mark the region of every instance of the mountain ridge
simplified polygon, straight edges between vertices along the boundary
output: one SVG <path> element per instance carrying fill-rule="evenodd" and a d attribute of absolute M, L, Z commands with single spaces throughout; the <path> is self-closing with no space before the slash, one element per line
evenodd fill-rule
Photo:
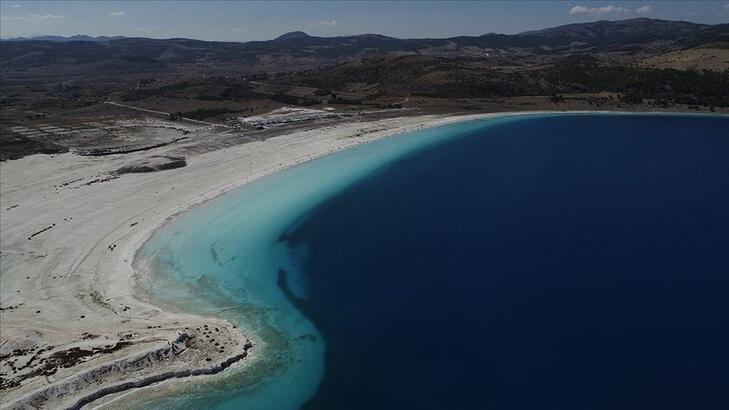
<path fill-rule="evenodd" d="M 15 37 L 6 39 L 2 39 L 2 41 L 44 41 L 59 42 L 78 41 L 101 42 L 118 40 L 128 38 L 125 36 L 92 36 L 80 34 L 69 36 L 47 35 L 41 35 L 29 37 Z"/>
<path fill-rule="evenodd" d="M 450 58 L 482 58 L 500 56 L 546 55 L 564 53 L 597 52 L 633 52 L 662 53 L 689 48 L 711 42 L 729 42 L 729 24 L 711 25 L 687 22 L 642 18 L 614 21 L 600 21 L 571 24 L 516 34 L 498 34 L 490 33 L 478 36 L 459 36 L 444 38 L 417 38 L 403 39 L 374 34 L 328 37 L 312 36 L 302 31 L 287 32 L 272 40 L 240 42 L 209 41 L 183 38 L 155 39 L 140 37 L 91 37 L 79 35 L 69 38 L 45 37 L 41 40 L 3 40 L 0 52 L 0 62 L 4 68 L 27 68 L 66 64 L 78 65 L 89 64 L 111 66 L 101 62 L 126 61 L 138 69 L 144 66 L 193 65 L 209 67 L 212 62 L 217 66 L 240 66 L 273 65 L 300 69 L 329 64 L 337 64 L 356 58 L 392 54 L 412 54 Z"/>
<path fill-rule="evenodd" d="M 446 40 L 460 38 L 480 38 L 497 36 L 510 37 L 524 37 L 560 33 L 594 27 L 619 27 L 634 26 L 638 24 L 651 24 L 650 30 L 654 30 L 660 25 L 673 29 L 680 27 L 684 28 L 692 27 L 698 30 L 725 25 L 729 23 L 719 24 L 711 24 L 697 23 L 680 20 L 655 19 L 641 17 L 621 20 L 598 20 L 589 22 L 573 23 L 510 34 L 490 32 L 478 35 L 461 35 L 446 37 L 411 37 L 403 38 L 374 33 L 366 33 L 336 36 L 315 36 L 300 30 L 287 32 L 269 40 L 231 41 L 209 40 L 181 37 L 175 37 L 160 39 L 145 37 L 111 36 L 94 36 L 79 34 L 70 36 L 48 35 L 41 35 L 29 37 L 17 37 L 2 39 L 0 41 L 112 41 L 133 38 L 155 40 L 166 40 L 181 39 L 208 42 L 229 43 L 236 43 L 240 44 L 307 39 L 331 39 L 365 37 L 374 37 L 393 40 L 408 41 Z"/>

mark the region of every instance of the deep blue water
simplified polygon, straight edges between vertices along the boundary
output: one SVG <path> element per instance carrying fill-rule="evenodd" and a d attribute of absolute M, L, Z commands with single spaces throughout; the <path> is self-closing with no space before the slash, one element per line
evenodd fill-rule
<path fill-rule="evenodd" d="M 323 202 L 281 237 L 293 249 L 307 249 L 302 267 L 307 297 L 295 297 L 282 270 L 278 282 L 297 307 L 313 322 L 326 343 L 324 377 L 315 396 L 305 405 L 311 409 L 729 409 L 729 119 L 682 116 L 581 116 L 541 117 L 493 125 L 401 158 Z"/>

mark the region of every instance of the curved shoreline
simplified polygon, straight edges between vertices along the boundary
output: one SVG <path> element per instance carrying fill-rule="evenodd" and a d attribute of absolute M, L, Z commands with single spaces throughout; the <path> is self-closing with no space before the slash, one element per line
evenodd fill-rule
<path fill-rule="evenodd" d="M 124 382 L 120 384 L 104 388 L 77 400 L 68 410 L 79 410 L 84 406 L 111 394 L 120 393 L 129 390 L 147 387 L 165 381 L 180 378 L 186 378 L 204 375 L 214 375 L 219 373 L 241 360 L 247 357 L 247 350 L 253 346 L 247 343 L 244 352 L 227 359 L 218 365 L 213 366 L 209 368 L 197 369 L 187 369 L 174 372 L 170 372 L 157 375 L 153 375 L 139 380 Z"/>
<path fill-rule="evenodd" d="M 208 201 L 232 190 L 287 168 L 358 145 L 379 139 L 431 127 L 472 120 L 520 115 L 598 113 L 606 112 L 560 112 L 544 111 L 469 115 L 463 116 L 437 116 L 405 117 L 368 123 L 341 124 L 308 131 L 299 131 L 271 139 L 276 145 L 265 142 L 249 143 L 192 157 L 190 168 L 161 175 L 125 177 L 127 181 L 145 181 L 152 186 L 134 193 L 137 197 L 154 192 L 162 184 L 176 183 L 179 192 L 180 184 L 187 190 L 182 201 L 175 194 L 160 201 L 153 200 L 148 204 L 128 198 L 126 212 L 121 224 L 112 217 L 107 217 L 107 222 L 115 225 L 111 227 L 103 226 L 92 232 L 92 242 L 80 245 L 81 249 L 71 247 L 63 254 L 55 257 L 55 263 L 40 270 L 47 276 L 60 273 L 65 265 L 68 269 L 67 277 L 79 276 L 69 289 L 85 290 L 90 287 L 93 291 L 109 297 L 102 300 L 113 313 L 99 312 L 99 321 L 110 320 L 109 327 L 112 332 L 116 322 L 137 324 L 136 330 L 153 340 L 154 336 L 163 340 L 175 333 L 174 323 L 202 323 L 210 318 L 178 312 L 155 300 L 148 300 L 147 296 L 139 293 L 139 279 L 150 273 L 139 266 L 137 258 L 140 250 L 153 234 L 178 216 Z M 11 220 L 10 234 L 4 233 L 3 243 L 11 243 L 10 251 L 24 256 L 23 252 L 39 252 L 22 242 L 16 247 L 17 237 L 24 239 L 21 221 Z M 257 144 L 258 154 L 267 154 L 269 162 L 261 168 L 240 166 L 232 171 L 225 164 L 230 162 L 236 165 L 249 156 L 250 144 Z M 52 230 L 50 235 L 41 238 L 41 252 L 61 245 L 68 239 L 62 234 L 54 234 Z M 77 166 L 92 163 L 94 171 L 107 168 L 116 163 L 97 165 L 93 160 L 76 158 L 71 154 L 60 156 Z M 14 172 L 22 173 L 24 169 L 36 165 L 39 157 L 19 161 L 12 166 Z M 22 266 L 27 257 L 21 259 L 7 271 L 13 277 L 29 269 L 34 269 L 35 265 Z M 69 314 L 103 309 L 95 304 L 81 300 L 80 307 Z M 114 187 L 96 186 L 93 199 L 104 198 Z M 168 325 L 166 331 L 142 330 L 148 322 Z M 127 310 L 111 306 L 112 301 L 122 299 L 135 315 L 124 314 Z M 43 212 L 44 204 L 39 204 L 36 209 L 24 211 L 28 219 Z M 111 363 L 115 360 L 100 358 L 91 361 L 96 366 Z M 68 377 L 80 376 L 85 371 L 83 367 L 69 373 Z M 127 353 L 126 357 L 151 350 L 147 347 Z M 117 244 L 121 245 L 122 253 L 112 253 Z M 221 173 L 229 171 L 232 175 L 217 177 L 216 171 Z M 113 248 L 105 249 L 106 241 L 113 243 Z M 17 320 L 28 320 L 28 314 L 23 314 Z M 78 269 L 90 271 L 85 278 Z M 52 308 L 53 304 L 46 301 L 44 307 Z M 67 303 L 80 303 L 71 298 Z M 7 251 L 3 248 L 3 257 L 7 258 Z M 25 394 L 15 396 L 14 402 Z M 83 267 L 91 263 L 91 269 Z M 653 113 L 630 113 L 640 115 Z M 142 217 L 143 223 L 135 220 Z M 9 276 L 4 272 L 3 280 Z M 618 114 L 627 114 L 620 112 L 608 112 Z M 212 190 L 205 184 L 212 184 Z M 33 172 L 27 171 L 34 178 Z M 23 219 L 23 213 L 18 218 Z"/>
<path fill-rule="evenodd" d="M 188 208 L 170 215 L 165 221 L 149 232 L 146 238 L 137 249 L 135 253 L 135 267 L 145 275 L 150 275 L 149 267 L 141 267 L 139 262 L 144 259 L 140 254 L 145 246 L 157 232 L 162 230 L 178 218 L 193 211 L 197 208 L 232 191 L 240 189 L 251 183 L 293 167 L 342 151 L 383 139 L 399 135 L 406 134 L 430 128 L 458 123 L 508 117 L 514 117 L 561 114 L 595 114 L 595 112 L 555 112 L 541 111 L 539 112 L 524 112 L 477 114 L 461 116 L 448 116 L 425 122 L 420 122 L 415 125 L 401 126 L 383 130 L 381 134 L 363 141 L 358 140 L 345 144 L 337 146 L 335 148 L 302 157 L 294 158 L 290 162 L 281 164 L 266 171 L 252 176 L 246 177 L 210 192 L 199 202 L 191 204 Z M 154 303 L 164 306 L 164 304 L 152 297 Z M 289 300 L 291 295 L 286 295 Z M 280 276 L 278 280 L 280 287 Z M 298 309 L 294 303 L 294 307 Z"/>
<path fill-rule="evenodd" d="M 2 364 L 10 370 L 14 362 L 23 365 L 27 378 L 3 387 L 3 409 L 32 394 L 104 365 L 153 351 L 175 338 L 184 325 L 199 326 L 210 322 L 212 318 L 187 314 L 152 301 L 138 291 L 138 280 L 145 272 L 134 267 L 136 252 L 153 233 L 179 214 L 232 189 L 283 169 L 363 142 L 449 120 L 443 117 L 426 116 L 340 124 L 311 130 L 299 131 L 262 141 L 252 142 L 191 156 L 187 168 L 144 174 L 131 174 L 109 181 L 92 185 L 83 183 L 113 171 L 125 163 L 147 153 L 106 157 L 102 160 L 72 154 L 31 156 L 2 164 L 2 238 L 3 321 Z M 62 366 L 38 367 L 38 360 L 77 356 L 81 351 L 85 355 Z M 119 352 L 105 353 L 104 344 L 115 344 L 123 338 L 130 341 Z M 52 225 L 51 229 L 29 240 L 28 234 Z M 205 143 L 209 131 L 202 129 L 199 143 Z M 153 154 L 165 154 L 174 148 L 163 147 Z M 141 374 L 135 373 L 123 377 L 136 378 Z M 52 401 L 60 406 L 59 397 Z"/>

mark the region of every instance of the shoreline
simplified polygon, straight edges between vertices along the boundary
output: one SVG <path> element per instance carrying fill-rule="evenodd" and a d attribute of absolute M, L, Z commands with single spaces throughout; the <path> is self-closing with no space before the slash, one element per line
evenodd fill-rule
<path fill-rule="evenodd" d="M 123 362 L 138 354 L 150 352 L 163 341 L 169 342 L 184 327 L 202 326 L 212 321 L 226 327 L 231 335 L 231 348 L 245 346 L 248 336 L 225 319 L 198 316 L 172 309 L 140 292 L 139 280 L 151 273 L 139 263 L 139 251 L 157 231 L 180 215 L 228 192 L 282 170 L 369 142 L 427 128 L 466 121 L 510 116 L 560 114 L 702 115 L 693 113 L 589 111 L 529 111 L 523 112 L 407 117 L 363 122 L 331 124 L 311 130 L 298 130 L 260 142 L 252 142 L 212 151 L 190 158 L 190 167 L 144 175 L 125 176 L 107 183 L 75 187 L 70 199 L 38 203 L 28 209 L 25 200 L 62 194 L 56 184 L 38 189 L 37 177 L 52 175 L 59 180 L 77 178 L 77 170 L 92 177 L 99 171 L 152 153 L 148 152 L 114 157 L 109 163 L 72 154 L 38 155 L 2 164 L 4 173 L 20 177 L 15 190 L 3 183 L 3 224 L 10 223 L 9 233 L 3 232 L 2 264 L 10 263 L 10 268 L 3 270 L 3 281 L 10 279 L 10 288 L 20 293 L 29 287 L 23 285 L 31 276 L 20 276 L 29 269 L 42 273 L 30 283 L 41 282 L 35 288 L 44 290 L 34 299 L 3 292 L 3 309 L 17 306 L 3 313 L 3 322 L 10 314 L 10 338 L 31 339 L 39 346 L 88 347 L 89 342 L 82 342 L 66 331 L 56 329 L 45 320 L 33 322 L 32 309 L 26 312 L 24 304 L 28 299 L 38 312 L 60 306 L 71 307 L 70 312 L 49 319 L 70 321 L 72 317 L 96 316 L 97 323 L 108 322 L 99 336 L 105 345 L 112 340 L 118 325 L 136 335 L 129 340 L 133 347 L 123 355 L 99 356 L 70 367 L 59 381 L 52 375 L 44 380 L 29 379 L 29 384 L 11 390 L 4 408 L 13 406 L 38 391 L 50 388 L 109 364 Z M 78 224 L 64 216 L 70 212 L 87 209 L 92 215 L 73 215 L 92 226 L 80 234 L 71 229 L 65 235 L 57 233 L 66 224 Z M 36 169 L 40 161 L 60 158 L 53 162 L 61 169 Z M 37 227 L 54 227 L 37 239 L 26 238 Z M 183 195 L 169 193 L 162 199 L 154 198 L 161 190 L 172 185 Z M 117 384 L 141 377 L 139 373 L 117 374 Z M 29 320 L 48 333 L 30 334 L 25 324 Z M 98 214 L 100 205 L 119 207 L 110 215 Z M 53 290 L 56 277 L 69 279 L 59 292 Z M 102 388 L 87 388 L 89 394 L 113 386 L 106 379 L 100 382 Z M 31 187 L 39 191 L 28 193 L 22 177 L 29 174 Z M 258 156 L 247 166 L 240 162 L 251 160 L 254 153 L 264 157 L 262 167 Z M 213 364 L 234 356 L 235 352 L 225 352 Z M 73 237 L 83 235 L 87 243 L 73 244 Z M 201 356 L 193 364 L 200 369 L 205 369 Z M 81 393 L 69 392 L 67 399 L 77 400 Z M 163 147 L 154 151 L 157 156 L 173 148 Z M 75 334 L 92 326 L 74 326 Z M 119 195 L 119 183 L 129 190 Z M 138 387 L 131 384 L 128 391 L 138 391 Z M 252 333 L 253 346 L 257 345 L 256 335 Z M 71 165 L 67 176 L 61 171 Z M 82 292 L 93 296 L 73 296 Z M 147 368 L 147 377 L 155 377 Z M 119 245 L 121 252 L 113 252 Z M 160 380 L 152 385 L 160 387 Z"/>

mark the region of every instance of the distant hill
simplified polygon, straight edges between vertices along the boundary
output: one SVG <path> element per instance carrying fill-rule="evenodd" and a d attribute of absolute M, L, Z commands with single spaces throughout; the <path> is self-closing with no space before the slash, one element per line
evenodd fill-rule
<path fill-rule="evenodd" d="M 517 37 L 526 38 L 539 42 L 553 42 L 557 44 L 567 44 L 576 42 L 586 44 L 631 43 L 637 43 L 662 39 L 673 39 L 697 34 L 705 31 L 715 26 L 679 21 L 673 21 L 643 18 L 616 21 L 599 21 L 595 22 L 565 25 L 536 31 L 531 31 L 518 34 Z"/>
<path fill-rule="evenodd" d="M 183 69 L 190 66 L 238 69 L 248 72 L 263 69 L 270 72 L 283 70 L 304 69 L 349 61 L 354 58 L 390 54 L 399 55 L 408 54 L 452 58 L 477 58 L 500 56 L 512 56 L 607 52 L 638 53 L 653 55 L 690 48 L 704 44 L 729 41 L 729 24 L 709 25 L 685 22 L 639 18 L 619 21 L 601 21 L 567 25 L 513 35 L 487 34 L 480 36 L 463 36 L 439 39 L 400 39 L 374 34 L 334 37 L 317 37 L 298 31 L 284 34 L 273 40 L 244 42 L 221 42 L 186 39 L 160 39 L 76 36 L 68 37 L 47 36 L 28 39 L 5 40 L 0 48 L 0 63 L 3 69 L 23 69 L 56 65 L 73 65 L 79 69 L 105 70 L 111 67 L 115 70 L 154 70 L 158 68 Z"/>
<path fill-rule="evenodd" d="M 307 33 L 300 31 L 292 31 L 294 32 L 289 32 L 282 35 L 273 39 L 276 41 L 284 41 L 296 39 L 303 39 L 311 37 Z"/>
<path fill-rule="evenodd" d="M 80 41 L 99 42 L 103 42 L 122 39 L 127 38 L 123 36 L 100 36 L 96 37 L 84 35 L 79 35 L 69 36 L 67 37 L 63 36 L 43 35 L 45 36 L 24 37 L 20 37 L 10 38 L 4 41 L 42 41 L 63 42 Z"/>
<path fill-rule="evenodd" d="M 643 18 L 618 21 L 601 21 L 567 25 L 512 35 L 490 33 L 479 36 L 462 36 L 439 39 L 400 39 L 374 34 L 338 37 L 315 37 L 299 31 L 285 34 L 275 39 L 279 47 L 284 43 L 301 47 L 334 47 L 342 50 L 372 48 L 382 51 L 398 50 L 402 51 L 423 50 L 447 46 L 452 47 L 474 47 L 499 50 L 522 49 L 533 52 L 539 52 L 547 49 L 552 50 L 599 47 L 614 45 L 621 46 L 659 41 L 673 42 L 687 45 L 704 41 L 703 36 L 729 39 L 729 24 L 719 25 L 709 25 L 678 21 L 673 21 Z"/>

